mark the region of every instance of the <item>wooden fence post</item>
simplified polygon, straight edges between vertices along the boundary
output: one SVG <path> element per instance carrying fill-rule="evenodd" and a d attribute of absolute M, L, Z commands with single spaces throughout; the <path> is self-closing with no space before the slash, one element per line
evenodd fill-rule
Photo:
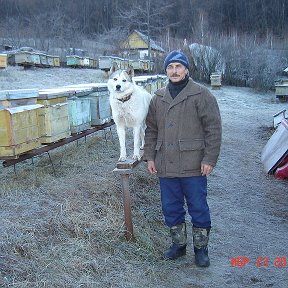
<path fill-rule="evenodd" d="M 125 236 L 126 240 L 131 242 L 135 241 L 133 230 L 132 216 L 131 209 L 131 201 L 129 185 L 129 177 L 133 172 L 133 168 L 137 166 L 141 161 L 130 159 L 125 160 L 127 161 L 122 162 L 118 162 L 115 169 L 114 168 L 113 172 L 120 175 L 121 179 L 122 191 L 123 199 L 124 219 L 126 231 L 125 229 Z"/>

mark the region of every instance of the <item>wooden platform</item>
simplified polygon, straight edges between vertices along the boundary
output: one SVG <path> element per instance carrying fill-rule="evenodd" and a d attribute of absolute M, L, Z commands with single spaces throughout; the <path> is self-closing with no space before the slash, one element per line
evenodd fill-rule
<path fill-rule="evenodd" d="M 138 165 L 142 160 L 143 159 L 138 160 L 132 159 L 126 159 L 125 161 L 121 161 L 117 162 L 116 167 L 118 169 L 131 169 Z"/>

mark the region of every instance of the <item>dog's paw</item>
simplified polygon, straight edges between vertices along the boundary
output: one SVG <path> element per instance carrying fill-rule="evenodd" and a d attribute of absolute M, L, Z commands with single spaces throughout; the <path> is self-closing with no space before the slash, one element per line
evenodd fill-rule
<path fill-rule="evenodd" d="M 123 162 L 126 161 L 127 157 L 126 159 L 126 156 L 120 156 L 118 160 L 119 162 Z"/>
<path fill-rule="evenodd" d="M 132 157 L 132 159 L 140 161 L 141 157 L 140 155 L 135 155 L 135 153 Z"/>

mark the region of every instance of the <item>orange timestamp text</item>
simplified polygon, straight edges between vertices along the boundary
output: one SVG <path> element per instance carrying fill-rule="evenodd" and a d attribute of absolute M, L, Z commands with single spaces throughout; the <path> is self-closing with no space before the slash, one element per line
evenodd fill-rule
<path fill-rule="evenodd" d="M 230 263 L 232 267 L 244 267 L 249 263 L 254 263 L 256 267 L 267 267 L 272 264 L 275 267 L 287 267 L 287 258 L 284 256 L 278 256 L 273 258 L 271 262 L 270 262 L 268 257 L 267 256 L 257 257 L 255 261 L 255 262 L 250 261 L 250 258 L 247 256 L 237 256 L 230 259 Z"/>

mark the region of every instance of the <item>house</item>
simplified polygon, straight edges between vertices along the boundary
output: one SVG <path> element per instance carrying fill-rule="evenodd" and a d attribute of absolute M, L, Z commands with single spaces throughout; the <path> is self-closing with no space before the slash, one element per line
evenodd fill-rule
<path fill-rule="evenodd" d="M 123 51 L 123 56 L 128 58 L 131 59 L 148 59 L 149 40 L 148 36 L 142 33 L 137 30 L 134 30 L 120 46 Z M 151 57 L 152 59 L 155 58 L 160 55 L 160 56 L 164 54 L 165 50 L 158 45 L 157 45 L 154 40 L 150 39 Z"/>

